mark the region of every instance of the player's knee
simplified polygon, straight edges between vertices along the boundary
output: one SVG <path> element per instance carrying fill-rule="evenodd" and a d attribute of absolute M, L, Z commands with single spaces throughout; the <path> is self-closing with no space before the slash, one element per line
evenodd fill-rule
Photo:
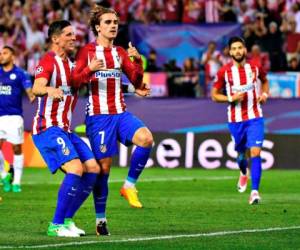
<path fill-rule="evenodd" d="M 139 136 L 139 140 L 140 144 L 139 146 L 146 147 L 150 147 L 152 146 L 154 141 L 153 138 L 152 134 L 149 130 L 149 132 L 145 132 L 140 134 Z"/>
<path fill-rule="evenodd" d="M 87 160 L 89 161 L 85 162 L 85 166 L 86 172 L 91 173 L 98 173 L 96 174 L 100 173 L 100 166 L 98 164 L 95 159 L 91 159 L 93 160 Z"/>
<path fill-rule="evenodd" d="M 251 148 L 250 152 L 251 158 L 255 157 L 259 157 L 260 155 L 261 149 L 259 148 Z"/>
<path fill-rule="evenodd" d="M 99 161 L 100 167 L 100 172 L 104 174 L 109 174 L 112 162 L 112 158 L 104 158 L 106 159 L 102 159 Z"/>

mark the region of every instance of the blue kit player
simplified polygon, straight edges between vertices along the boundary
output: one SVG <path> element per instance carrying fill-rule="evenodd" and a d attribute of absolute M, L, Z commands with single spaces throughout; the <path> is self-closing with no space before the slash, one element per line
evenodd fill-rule
<path fill-rule="evenodd" d="M 32 84 L 29 74 L 14 64 L 15 50 L 11 47 L 5 46 L 1 49 L 0 56 L 0 65 L 1 63 L 0 72 L 0 167 L 1 177 L 3 184 L 3 188 L 5 192 L 13 191 L 14 192 L 21 192 L 21 180 L 24 162 L 24 157 L 22 151 L 22 144 L 24 141 L 24 123 L 22 115 L 22 97 L 24 89 L 31 103 L 34 101 L 34 96 L 32 93 Z M 14 176 L 11 186 L 11 174 L 5 171 L 4 166 L 4 158 L 1 150 L 4 140 L 11 143 L 12 145 L 14 156 L 13 160 Z"/>

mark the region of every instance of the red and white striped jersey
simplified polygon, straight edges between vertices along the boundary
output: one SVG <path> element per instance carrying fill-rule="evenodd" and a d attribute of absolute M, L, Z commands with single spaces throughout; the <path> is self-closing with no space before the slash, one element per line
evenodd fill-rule
<path fill-rule="evenodd" d="M 233 64 L 233 62 L 227 64 L 222 67 L 218 72 L 214 82 L 214 87 L 218 89 L 226 89 L 227 96 L 232 95 L 238 92 L 245 92 L 245 97 L 242 102 L 234 102 L 229 104 L 228 109 L 228 122 L 238 122 L 245 121 L 263 116 L 261 107 L 258 101 L 259 94 L 258 87 L 258 78 L 263 82 L 267 81 L 266 80 L 266 72 L 264 71 L 253 63 L 247 61 L 244 66 L 239 67 Z"/>
<path fill-rule="evenodd" d="M 122 90 L 122 79 L 121 81 L 122 72 L 124 72 L 130 81 L 135 87 L 139 87 L 142 83 L 143 75 L 142 61 L 140 60 L 131 61 L 126 51 L 122 47 L 114 46 L 110 48 L 106 48 L 95 43 L 89 43 L 78 51 L 76 58 L 76 64 L 75 68 L 72 72 L 72 78 L 75 83 L 88 83 L 89 93 L 88 101 L 86 111 L 88 116 L 103 114 L 118 114 L 123 112 L 126 110 L 126 106 Z M 91 72 L 88 65 L 94 57 L 104 60 L 105 70 L 95 72 Z"/>
<path fill-rule="evenodd" d="M 66 131 L 70 131 L 70 125 L 73 111 L 75 107 L 77 100 L 77 93 L 71 85 L 71 70 L 73 65 L 70 60 L 64 60 L 58 56 L 53 52 L 47 52 L 43 57 L 36 68 L 35 79 L 42 78 L 46 78 L 48 82 L 47 86 L 63 89 L 64 97 L 63 101 L 55 100 L 47 95 L 38 98 L 38 108 L 35 116 L 33 122 L 33 134 L 38 134 L 48 128 L 53 126 L 57 126 L 61 128 Z"/>

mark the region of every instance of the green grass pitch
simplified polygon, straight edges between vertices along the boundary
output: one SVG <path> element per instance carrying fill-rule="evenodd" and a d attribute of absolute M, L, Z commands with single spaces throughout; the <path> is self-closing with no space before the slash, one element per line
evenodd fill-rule
<path fill-rule="evenodd" d="M 276 170 L 264 171 L 261 188 L 262 204 L 254 206 L 248 205 L 249 190 L 242 194 L 236 192 L 236 186 L 238 171 L 225 170 L 181 169 L 166 169 L 156 168 L 146 169 L 142 175 L 138 184 L 139 196 L 145 208 L 137 209 L 130 208 L 128 204 L 119 194 L 119 190 L 127 173 L 127 169 L 121 168 L 112 168 L 109 187 L 110 191 L 107 211 L 108 223 L 111 236 L 107 237 L 96 237 L 94 230 L 95 224 L 93 203 L 91 197 L 87 200 L 76 216 L 76 224 L 87 232 L 87 236 L 79 238 L 53 238 L 46 236 L 47 226 L 53 215 L 59 183 L 63 177 L 61 173 L 53 176 L 45 169 L 37 169 L 29 168 L 24 171 L 22 193 L 4 193 L 1 189 L 0 194 L 2 198 L 0 205 L 0 249 L 144 249 L 265 249 L 300 249 L 300 171 Z"/>

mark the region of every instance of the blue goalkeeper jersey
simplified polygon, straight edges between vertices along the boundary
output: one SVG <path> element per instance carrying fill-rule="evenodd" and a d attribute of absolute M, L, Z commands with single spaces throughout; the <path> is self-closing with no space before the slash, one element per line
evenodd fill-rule
<path fill-rule="evenodd" d="M 8 72 L 4 71 L 2 67 L 0 67 L 0 116 L 7 115 L 22 115 L 22 94 L 25 89 L 32 87 L 32 83 L 29 74 L 22 69 L 14 65 L 13 69 Z"/>

